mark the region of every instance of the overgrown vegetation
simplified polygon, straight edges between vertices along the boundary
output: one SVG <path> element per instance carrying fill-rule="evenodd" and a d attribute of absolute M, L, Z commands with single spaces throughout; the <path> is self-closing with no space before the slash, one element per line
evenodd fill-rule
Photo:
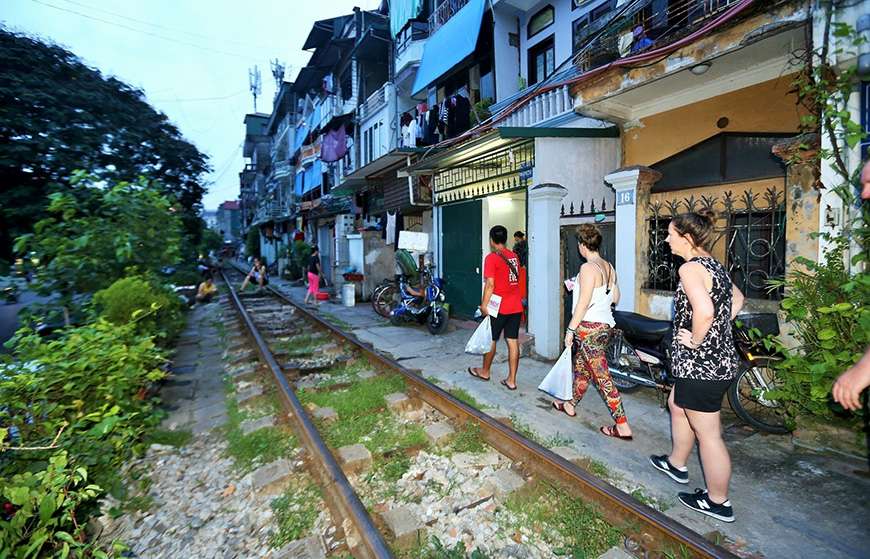
<path fill-rule="evenodd" d="M 154 333 L 159 340 L 167 342 L 179 334 L 184 326 L 183 304 L 177 296 L 154 280 L 139 276 L 132 276 L 115 281 L 107 288 L 97 292 L 93 299 L 94 307 L 101 316 L 110 322 L 117 325 L 125 324 L 141 315 L 145 315 L 135 322 L 138 333 Z"/>
<path fill-rule="evenodd" d="M 579 559 L 593 558 L 599 556 L 619 542 L 621 538 L 620 531 L 608 523 L 593 506 L 548 482 L 537 482 L 528 487 L 510 494 L 505 502 L 504 509 L 509 514 L 497 513 L 497 520 L 504 530 L 521 533 L 525 531 L 536 535 L 552 547 L 554 554 Z"/>
<path fill-rule="evenodd" d="M 458 387 L 453 387 L 455 388 L 450 388 L 446 391 L 456 398 L 464 402 L 474 408 L 478 409 L 482 409 L 484 406 L 470 394 L 470 393 L 463 389 Z"/>
<path fill-rule="evenodd" d="M 290 455 L 297 446 L 297 442 L 291 431 L 283 426 L 265 427 L 247 434 L 242 431 L 241 426 L 243 421 L 277 413 L 279 408 L 277 403 L 274 399 L 264 398 L 259 407 L 253 410 L 241 410 L 234 398 L 228 397 L 227 403 L 228 421 L 223 427 L 228 444 L 227 453 L 234 461 L 234 468 L 241 473 L 247 473 L 262 465 Z"/>
<path fill-rule="evenodd" d="M 274 548 L 278 548 L 307 534 L 313 526 L 323 506 L 321 490 L 312 480 L 306 479 L 305 482 L 291 484 L 282 495 L 271 502 L 271 507 L 275 515 L 275 521 L 277 529 L 270 538 L 270 545 Z"/>
<path fill-rule="evenodd" d="M 142 436 L 160 420 L 150 397 L 150 387 L 165 376 L 163 369 L 164 356 L 151 337 L 138 334 L 135 322 L 117 326 L 100 319 L 85 326 L 67 329 L 59 339 L 48 341 L 28 330 L 19 331 L 11 344 L 15 353 L 0 362 L 0 455 L 0 503 L 5 508 L 0 520 L 0 541 L 3 549 L 22 550 L 17 556 L 43 556 L 70 550 L 78 555 L 93 551 L 86 542 L 84 529 L 88 516 L 96 510 L 96 499 L 105 489 L 117 484 L 117 471 L 133 452 L 143 448 Z"/>
<path fill-rule="evenodd" d="M 536 432 L 530 425 L 522 421 L 515 414 L 511 414 L 510 418 L 514 430 L 527 439 L 535 442 L 544 447 L 551 448 L 570 445 L 574 441 L 558 432 L 550 437 L 545 437 Z"/>
<path fill-rule="evenodd" d="M 821 41 L 813 48 L 805 51 L 802 69 L 794 83 L 794 91 L 806 111 L 800 122 L 806 139 L 790 156 L 792 165 L 810 164 L 816 170 L 816 189 L 833 191 L 842 199 L 845 216 L 844 226 L 836 236 L 826 232 L 814 235 L 829 247 L 821 261 L 799 258 L 784 281 L 771 282 L 771 289 L 783 288 L 786 295 L 781 304 L 798 343 L 798 347 L 789 347 L 781 340 L 766 340 L 767 347 L 777 347 L 785 358 L 773 363 L 778 373 L 777 386 L 764 395 L 783 404 L 793 423 L 798 416 L 809 415 L 830 422 L 839 407 L 832 404 L 829 395 L 835 378 L 858 360 L 870 341 L 870 276 L 867 272 L 870 206 L 856 197 L 860 167 L 848 164 L 848 152 L 856 147 L 866 135 L 861 124 L 853 120 L 850 108 L 857 67 L 840 64 L 839 59 L 854 55 L 867 40 L 847 23 L 835 21 L 836 6 L 832 2 L 820 3 L 824 26 Z M 832 170 L 828 184 L 823 183 L 822 165 Z M 860 412 L 852 417 L 852 424 L 856 429 L 861 425 Z"/>

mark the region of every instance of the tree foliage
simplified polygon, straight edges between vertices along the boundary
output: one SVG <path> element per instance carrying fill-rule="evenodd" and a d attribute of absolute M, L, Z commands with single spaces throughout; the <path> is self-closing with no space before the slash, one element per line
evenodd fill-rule
<path fill-rule="evenodd" d="M 142 174 L 154 179 L 150 185 L 162 193 L 171 195 L 180 205 L 183 223 L 193 245 L 198 244 L 201 228 L 199 217 L 204 190 L 202 179 L 208 168 L 206 156 L 186 140 L 168 118 L 147 103 L 143 92 L 87 66 L 82 60 L 68 50 L 0 27 L 0 259 L 9 258 L 12 239 L 31 230 L 33 224 L 47 214 L 49 194 L 70 192 L 74 170 L 85 169 L 99 180 L 114 182 L 135 182 Z"/>
<path fill-rule="evenodd" d="M 51 193 L 46 217 L 35 224 L 33 233 L 24 235 L 16 241 L 15 251 L 32 253 L 38 260 L 36 287 L 43 293 L 57 292 L 69 299 L 76 294 L 94 292 L 131 273 L 154 273 L 178 260 L 181 237 L 181 221 L 176 207 L 144 178 L 132 183 L 123 182 L 110 186 L 96 185 L 95 178 L 76 171 L 71 181 L 72 191 Z"/>

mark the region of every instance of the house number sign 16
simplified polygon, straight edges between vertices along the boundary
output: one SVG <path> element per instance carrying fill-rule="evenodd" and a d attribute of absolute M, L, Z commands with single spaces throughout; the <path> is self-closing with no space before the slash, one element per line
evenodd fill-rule
<path fill-rule="evenodd" d="M 616 196 L 616 202 L 617 206 L 628 205 L 634 205 L 634 190 L 623 190 L 621 191 L 617 191 Z"/>

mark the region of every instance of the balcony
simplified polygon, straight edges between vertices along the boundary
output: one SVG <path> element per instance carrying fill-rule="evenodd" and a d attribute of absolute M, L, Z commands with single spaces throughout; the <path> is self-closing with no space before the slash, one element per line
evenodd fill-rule
<path fill-rule="evenodd" d="M 445 24 L 468 3 L 468 0 L 443 0 L 441 4 L 437 7 L 429 17 L 429 33 L 434 34 L 439 28 Z"/>
<path fill-rule="evenodd" d="M 288 161 L 277 161 L 272 167 L 271 178 L 274 180 L 282 179 L 293 176 L 295 170 L 293 166 L 290 165 Z"/>
<path fill-rule="evenodd" d="M 391 82 L 387 82 L 368 97 L 364 103 L 359 106 L 359 120 L 361 123 L 373 117 L 383 108 L 391 104 L 395 95 L 395 88 Z"/>
<path fill-rule="evenodd" d="M 652 0 L 647 0 L 631 8 L 618 19 L 614 19 L 615 11 L 608 17 L 603 17 L 585 29 L 585 36 L 596 38 L 580 45 L 575 45 L 574 64 L 579 72 L 585 72 L 604 65 L 623 57 L 636 54 L 666 45 L 694 31 L 741 0 L 684 0 L 670 3 L 662 10 L 654 11 Z M 644 30 L 645 39 L 637 39 L 632 36 L 632 30 L 639 26 Z M 603 29 L 603 33 L 595 35 Z"/>
<path fill-rule="evenodd" d="M 427 24 L 422 22 L 410 21 L 400 32 L 395 41 L 395 72 L 397 76 L 414 64 L 419 63 L 422 58 L 425 42 L 429 35 L 429 29 Z"/>
<path fill-rule="evenodd" d="M 253 224 L 257 225 L 265 222 L 283 218 L 289 216 L 291 205 L 270 200 L 270 201 L 258 204 L 254 213 Z"/>
<path fill-rule="evenodd" d="M 510 114 L 503 120 L 498 122 L 497 126 L 514 127 L 531 127 L 536 126 L 573 111 L 573 100 L 567 84 L 540 94 L 534 97 L 520 108 Z M 513 99 L 525 96 L 529 90 L 536 86 L 531 87 L 521 92 L 514 97 L 499 104 L 498 110 L 510 105 Z"/>

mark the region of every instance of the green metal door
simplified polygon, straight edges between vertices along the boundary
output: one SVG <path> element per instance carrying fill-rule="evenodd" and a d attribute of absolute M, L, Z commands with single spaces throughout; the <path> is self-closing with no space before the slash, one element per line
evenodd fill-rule
<path fill-rule="evenodd" d="M 452 315 L 469 318 L 480 303 L 481 292 L 482 240 L 482 201 L 476 200 L 442 207 L 442 241 L 443 275 L 446 281 L 445 289 Z"/>

